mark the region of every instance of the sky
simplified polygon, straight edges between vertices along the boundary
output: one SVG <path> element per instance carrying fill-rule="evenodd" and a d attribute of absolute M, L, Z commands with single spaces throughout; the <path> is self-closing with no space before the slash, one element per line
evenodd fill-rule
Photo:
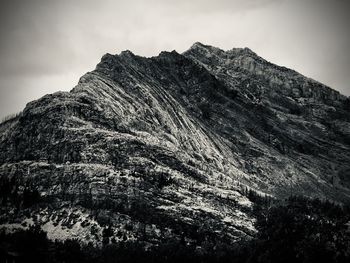
<path fill-rule="evenodd" d="M 130 50 L 136 54 L 149 57 L 158 55 L 162 50 L 175 50 L 182 53 L 197 41 L 227 50 L 236 47 L 248 47 L 262 57 L 276 64 L 294 69 L 339 91 L 345 95 L 350 96 L 350 29 L 350 0 L 183 0 L 55 0 L 0 0 L 0 118 L 21 111 L 28 102 L 49 93 L 71 90 L 83 74 L 94 69 L 104 53 L 117 54 L 124 50 Z"/>

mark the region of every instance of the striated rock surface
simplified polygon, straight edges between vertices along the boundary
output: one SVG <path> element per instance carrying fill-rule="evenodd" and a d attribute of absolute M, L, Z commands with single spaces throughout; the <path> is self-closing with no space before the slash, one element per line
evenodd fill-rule
<path fill-rule="evenodd" d="M 86 243 L 98 244 L 112 242 L 136 241 L 152 247 L 171 238 L 203 248 L 220 242 L 229 244 L 255 235 L 254 216 L 246 188 L 281 199 L 294 193 L 341 202 L 350 200 L 350 107 L 349 99 L 328 87 L 289 69 L 269 63 L 247 48 L 226 51 L 196 42 L 189 50 L 180 55 L 176 51 L 160 53 L 157 57 L 145 58 L 126 51 L 118 55 L 105 54 L 94 70 L 84 75 L 70 92 L 58 92 L 29 103 L 20 115 L 0 125 L 0 178 L 2 190 L 0 224 L 9 231 L 35 224 L 41 226 L 52 239 L 76 238 Z"/>

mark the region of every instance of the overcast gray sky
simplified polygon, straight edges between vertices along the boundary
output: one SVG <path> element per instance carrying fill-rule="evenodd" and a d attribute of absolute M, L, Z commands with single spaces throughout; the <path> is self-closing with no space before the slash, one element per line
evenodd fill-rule
<path fill-rule="evenodd" d="M 307 76 L 326 84 L 346 95 L 350 96 L 350 29 L 350 0 L 177 0 L 128 0 L 124 1 L 100 0 L 0 0 L 0 117 L 22 110 L 27 102 L 58 90 L 70 90 L 84 73 L 93 69 L 103 55 L 108 52 L 114 54 L 128 49 L 139 55 L 150 56 L 156 55 L 163 50 L 176 50 L 181 53 L 197 41 L 226 49 L 237 47 L 248 47 L 266 59 L 274 63 L 292 68 Z"/>

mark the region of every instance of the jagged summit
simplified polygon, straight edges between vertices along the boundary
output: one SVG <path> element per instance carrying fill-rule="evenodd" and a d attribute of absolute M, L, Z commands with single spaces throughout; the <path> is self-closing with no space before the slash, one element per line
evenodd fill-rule
<path fill-rule="evenodd" d="M 209 45 L 202 44 L 201 42 L 195 42 L 190 48 L 189 50 L 203 49 L 210 50 L 220 50 L 219 48 Z"/>
<path fill-rule="evenodd" d="M 190 48 L 190 49 L 201 48 L 206 47 L 210 47 L 210 46 L 202 44 L 201 42 L 197 42 L 193 43 L 193 44 Z"/>
<path fill-rule="evenodd" d="M 160 52 L 158 56 L 152 57 L 156 59 L 159 58 L 173 56 L 177 57 L 181 55 L 175 50 L 171 50 L 173 51 L 164 51 Z"/>
<path fill-rule="evenodd" d="M 222 54 L 231 55 L 247 55 L 256 56 L 257 58 L 257 54 L 247 47 L 241 48 L 233 48 L 225 51 L 217 47 L 216 47 L 209 45 L 204 44 L 199 42 L 195 42 L 189 49 L 184 52 L 184 54 L 187 54 L 191 52 L 204 52 L 224 55 Z"/>
<path fill-rule="evenodd" d="M 221 53 L 225 52 L 219 48 L 210 45 L 206 45 L 199 42 L 195 42 L 188 50 L 183 53 L 184 55 L 191 52 L 198 52 L 199 54 L 206 55 Z"/>
<path fill-rule="evenodd" d="M 133 52 L 129 50 L 125 50 L 121 52 L 120 55 L 120 56 L 124 56 L 129 57 L 130 56 L 132 56 L 130 57 L 135 56 Z"/>
<path fill-rule="evenodd" d="M 20 189 L 37 190 L 41 200 L 40 206 L 32 205 L 14 214 L 16 204 L 9 200 L 2 209 L 1 224 L 15 227 L 18 222 L 35 222 L 48 232 L 50 238 L 64 239 L 73 235 L 83 242 L 101 243 L 103 229 L 107 223 L 116 226 L 112 235 L 116 243 L 135 240 L 148 247 L 173 239 L 196 243 L 203 236 L 209 237 L 206 242 L 235 242 L 255 234 L 253 204 L 247 193 L 248 189 L 280 199 L 295 193 L 342 202 L 350 200 L 350 124 L 349 101 L 338 92 L 291 70 L 269 63 L 248 49 L 233 49 L 226 51 L 196 42 L 191 48 L 182 54 L 175 52 L 161 52 L 157 57 L 145 58 L 126 50 L 118 55 L 105 54 L 94 70 L 85 74 L 71 92 L 54 93 L 28 104 L 20 116 L 0 125 L 0 185 L 9 185 L 20 194 Z"/>

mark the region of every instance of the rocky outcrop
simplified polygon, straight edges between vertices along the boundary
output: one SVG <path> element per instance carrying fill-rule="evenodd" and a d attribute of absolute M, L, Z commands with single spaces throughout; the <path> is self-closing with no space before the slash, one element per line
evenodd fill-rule
<path fill-rule="evenodd" d="M 151 246 L 168 239 L 175 239 L 203 246 L 207 243 L 227 242 L 232 243 L 242 238 L 248 238 L 255 233 L 252 203 L 245 193 L 249 189 L 279 198 L 294 194 L 301 194 L 340 201 L 349 200 L 350 116 L 347 98 L 333 90 L 292 70 L 269 63 L 247 48 L 225 51 L 196 42 L 190 49 L 182 54 L 175 52 L 161 52 L 158 57 L 144 58 L 125 51 L 118 55 L 105 54 L 94 71 L 85 74 L 71 92 L 58 92 L 29 103 L 19 116 L 0 125 L 0 175 L 3 194 L 0 220 L 4 227 L 25 227 L 29 224 L 39 224 L 54 238 L 65 238 L 72 236 L 94 243 L 136 240 Z M 29 205 L 21 199 L 25 194 L 36 192 L 40 195 Z M 114 230 L 108 236 L 104 235 L 104 228 L 111 226 Z"/>

